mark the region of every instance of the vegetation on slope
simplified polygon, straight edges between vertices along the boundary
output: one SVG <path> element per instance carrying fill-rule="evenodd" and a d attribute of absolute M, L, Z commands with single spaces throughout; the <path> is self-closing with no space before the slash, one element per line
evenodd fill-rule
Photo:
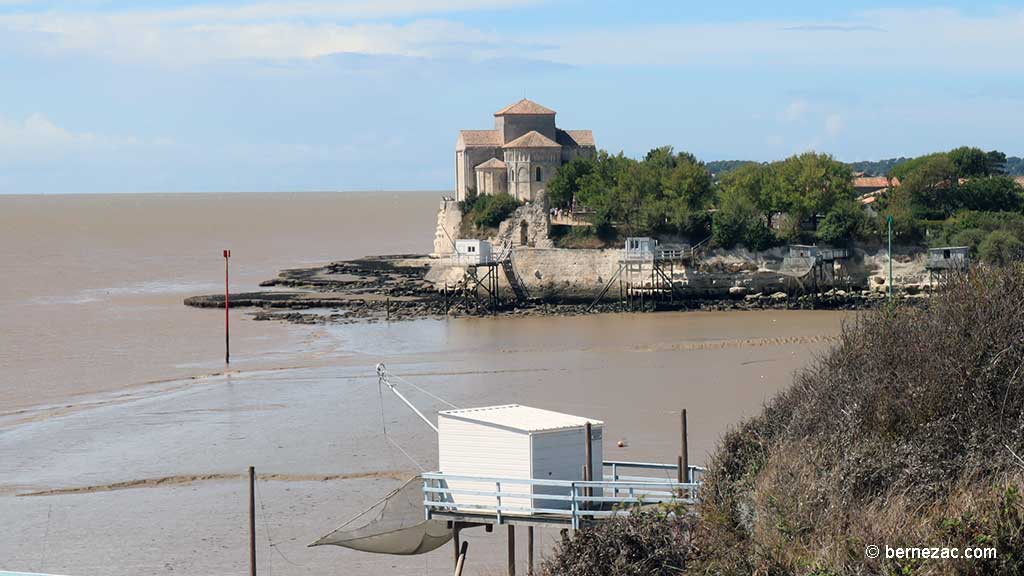
<path fill-rule="evenodd" d="M 792 387 L 771 401 L 760 414 L 726 435 L 709 465 L 696 522 L 685 549 L 688 574 L 1024 574 L 1024 364 L 1024 268 L 1018 266 L 974 269 L 970 275 L 949 281 L 942 294 L 919 307 L 893 307 L 865 313 L 844 327 L 839 345 L 814 365 L 798 374 Z M 882 547 L 996 547 L 999 557 L 985 560 L 915 560 L 865 557 L 867 545 Z M 578 550 L 587 542 L 605 542 L 600 533 L 624 530 L 613 522 L 583 531 L 574 546 L 563 545 L 552 566 L 565 566 L 563 557 L 581 559 L 588 555 Z M 629 558 L 607 551 L 590 574 L 635 574 L 638 543 L 632 545 Z M 652 554 L 661 553 L 665 534 L 653 534 L 642 542 Z M 662 532 L 675 528 L 653 522 Z"/>

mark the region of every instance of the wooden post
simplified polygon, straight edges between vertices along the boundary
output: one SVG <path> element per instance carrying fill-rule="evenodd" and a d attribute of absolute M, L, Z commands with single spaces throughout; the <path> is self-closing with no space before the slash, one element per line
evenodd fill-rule
<path fill-rule="evenodd" d="M 689 477 L 688 439 L 687 424 L 687 413 L 686 409 L 681 409 L 681 451 L 679 461 L 679 482 L 689 482 Z"/>
<path fill-rule="evenodd" d="M 249 481 L 249 530 L 250 562 L 250 576 L 256 576 L 256 550 L 255 505 L 255 477 L 254 466 L 248 467 Z"/>
<path fill-rule="evenodd" d="M 390 322 L 390 296 L 387 296 L 386 301 L 386 320 Z"/>
<path fill-rule="evenodd" d="M 458 522 L 453 522 L 453 527 L 454 559 L 457 570 L 458 569 L 459 559 L 460 561 L 460 556 L 463 552 L 460 551 L 460 528 Z"/>
<path fill-rule="evenodd" d="M 591 436 L 592 426 L 589 421 L 585 423 L 585 454 L 584 481 L 592 481 L 594 473 L 592 459 L 592 440 Z M 584 494 L 589 497 L 592 493 L 592 489 L 589 487 L 584 488 Z M 589 509 L 591 503 L 587 500 L 584 504 L 584 509 Z"/>
<path fill-rule="evenodd" d="M 230 306 L 229 273 L 229 259 L 231 255 L 231 251 L 226 249 L 222 251 L 225 262 L 225 363 L 230 364 L 230 350 L 229 327 L 229 320 L 230 316 L 229 311 Z"/>
<path fill-rule="evenodd" d="M 507 545 L 508 551 L 508 576 L 515 576 L 516 572 L 515 561 L 515 529 L 514 525 L 510 524 L 508 526 L 508 541 Z"/>
<path fill-rule="evenodd" d="M 528 565 L 528 576 L 534 576 L 534 527 L 530 525 L 527 529 L 527 543 Z"/>
<path fill-rule="evenodd" d="M 456 562 L 454 576 L 461 576 L 463 570 L 464 564 L 468 550 L 468 542 L 462 542 L 460 551 L 457 554 L 457 558 Z"/>

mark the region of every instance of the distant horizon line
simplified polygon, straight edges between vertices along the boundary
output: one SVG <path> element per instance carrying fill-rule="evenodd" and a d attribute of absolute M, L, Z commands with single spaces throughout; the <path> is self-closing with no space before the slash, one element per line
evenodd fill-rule
<path fill-rule="evenodd" d="M 221 191 L 119 191 L 97 192 L 0 192 L 0 198 L 6 197 L 45 196 L 111 196 L 144 195 L 148 196 L 195 195 L 205 194 L 211 195 L 246 194 L 401 194 L 455 194 L 455 190 L 429 189 L 355 189 L 351 190 L 299 190 L 283 191 L 279 190 Z"/>

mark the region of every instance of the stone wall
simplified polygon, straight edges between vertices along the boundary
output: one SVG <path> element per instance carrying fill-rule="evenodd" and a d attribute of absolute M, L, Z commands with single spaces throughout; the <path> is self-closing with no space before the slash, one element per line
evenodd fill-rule
<path fill-rule="evenodd" d="M 676 265 L 673 278 L 679 291 L 693 298 L 725 298 L 746 295 L 785 292 L 798 293 L 807 281 L 781 271 L 786 249 L 778 248 L 762 252 L 752 252 L 745 250 L 716 250 L 705 254 L 695 266 Z M 594 250 L 520 246 L 514 241 L 513 263 L 517 273 L 532 296 L 550 301 L 585 302 L 593 299 L 618 270 L 622 251 L 618 249 Z M 836 267 L 836 288 L 883 293 L 887 288 L 888 256 L 884 249 L 857 249 L 852 250 L 852 257 Z M 896 251 L 894 262 L 894 280 L 900 290 L 913 293 L 930 289 L 930 281 L 925 267 L 926 251 L 918 248 L 905 248 Z M 447 259 L 437 263 L 427 279 L 441 286 L 444 281 L 454 283 L 461 279 L 463 270 L 453 266 Z M 504 274 L 499 274 L 499 285 L 505 296 L 510 296 Z M 608 298 L 618 298 L 618 282 L 609 291 Z M 649 282 L 650 270 L 648 266 L 640 276 L 644 282 Z"/>
<path fill-rule="evenodd" d="M 454 240 L 458 238 L 461 223 L 463 215 L 458 203 L 452 199 L 446 198 L 441 200 L 438 212 L 434 243 L 434 250 L 431 255 L 435 257 L 446 257 L 454 252 Z"/>
<path fill-rule="evenodd" d="M 530 202 L 518 208 L 504 221 L 500 224 L 497 235 L 491 240 L 497 250 L 506 243 L 510 243 L 514 246 L 525 246 L 539 248 L 554 248 L 553 241 L 549 238 L 550 216 L 546 208 L 546 203 L 542 197 L 541 202 Z M 523 236 L 524 224 L 526 233 L 526 243 L 522 242 Z"/>

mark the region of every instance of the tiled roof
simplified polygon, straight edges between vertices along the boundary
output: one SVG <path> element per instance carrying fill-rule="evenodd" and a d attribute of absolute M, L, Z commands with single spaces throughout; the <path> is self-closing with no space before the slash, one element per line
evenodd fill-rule
<path fill-rule="evenodd" d="M 1019 185 L 1024 186 L 1024 176 L 1015 176 L 1014 179 Z"/>
<path fill-rule="evenodd" d="M 595 141 L 591 130 L 571 130 L 567 131 L 558 129 L 556 135 L 557 142 L 564 146 L 587 146 L 591 147 L 595 146 Z"/>
<path fill-rule="evenodd" d="M 500 147 L 502 144 L 501 134 L 496 130 L 461 130 L 459 137 L 459 144 L 466 147 L 476 146 L 489 147 Z"/>
<path fill-rule="evenodd" d="M 554 111 L 525 98 L 500 110 L 494 114 L 495 116 L 510 115 L 556 115 Z"/>
<path fill-rule="evenodd" d="M 475 167 L 475 170 L 486 169 L 505 169 L 507 166 L 505 162 L 496 158 L 492 158 L 480 164 Z"/>
<path fill-rule="evenodd" d="M 504 148 L 534 148 L 561 147 L 561 145 L 536 131 L 530 131 L 524 135 L 504 145 Z"/>
<path fill-rule="evenodd" d="M 853 179 L 853 186 L 856 188 L 870 188 L 877 189 L 889 187 L 889 179 L 885 177 L 870 177 L 860 176 Z"/>

